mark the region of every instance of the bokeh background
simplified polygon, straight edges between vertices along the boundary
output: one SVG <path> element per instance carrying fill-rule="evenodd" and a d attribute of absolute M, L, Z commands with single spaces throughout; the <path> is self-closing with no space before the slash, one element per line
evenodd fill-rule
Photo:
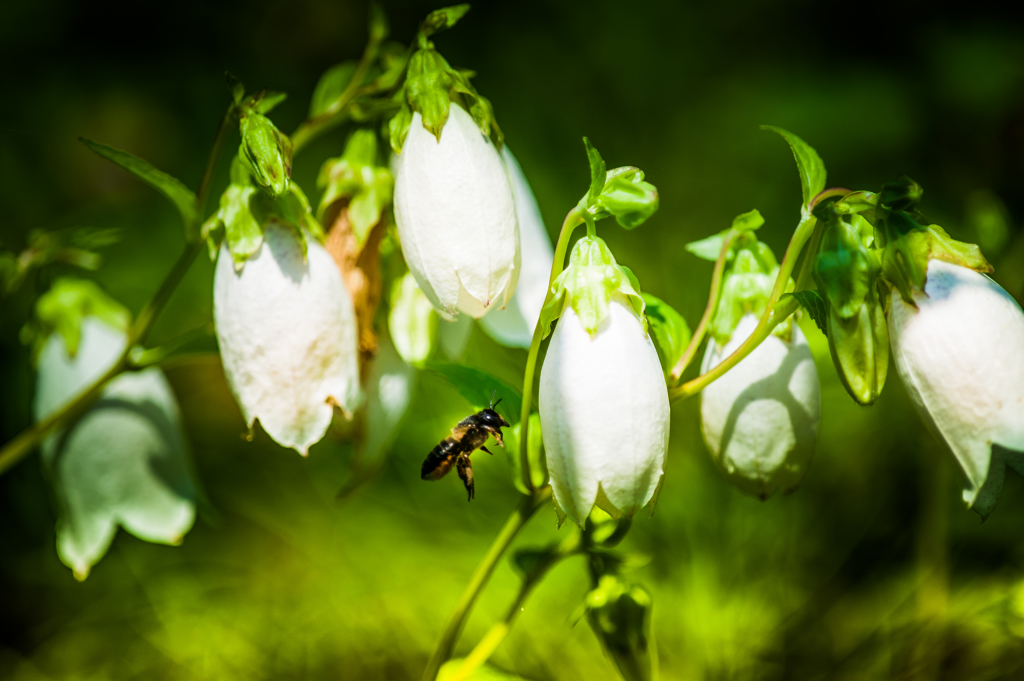
<path fill-rule="evenodd" d="M 923 211 L 957 238 L 978 242 L 996 267 L 995 279 L 1020 301 L 1024 292 L 1024 16 L 973 2 L 942 16 L 931 3 L 899 2 L 873 7 L 793 1 L 713 3 L 529 1 L 481 4 L 435 43 L 454 65 L 472 68 L 534 189 L 552 235 L 589 180 L 580 136 L 587 134 L 612 165 L 639 165 L 661 192 L 661 212 L 634 233 L 603 223 L 599 232 L 648 290 L 676 307 L 694 326 L 703 308 L 711 266 L 685 253 L 683 244 L 722 229 L 738 214 L 757 207 L 768 220 L 760 234 L 780 255 L 798 218 L 799 186 L 789 150 L 762 122 L 786 127 L 817 148 L 829 169 L 829 184 L 869 190 L 906 172 L 926 187 Z M 350 446 L 329 436 L 304 460 L 261 435 L 246 443 L 241 418 L 215 360 L 169 366 L 205 498 L 196 526 L 178 548 L 147 544 L 122 532 L 86 581 L 78 584 L 54 551 L 55 506 L 37 456 L 28 458 L 0 479 L 0 677 L 14 679 L 417 679 L 453 604 L 517 497 L 502 456 L 477 458 L 477 500 L 467 505 L 457 478 L 427 485 L 418 476 L 421 459 L 469 407 L 443 379 L 421 375 L 413 403 L 380 474 L 343 503 L 334 499 L 350 473 Z M 674 405 L 667 477 L 655 515 L 637 519 L 623 549 L 647 558 L 630 576 L 651 590 L 662 673 L 665 679 L 1024 679 L 1024 483 L 1011 473 L 996 513 L 984 524 L 960 503 L 961 474 L 947 451 L 923 428 L 893 370 L 877 405 L 860 409 L 840 388 L 820 333 L 807 324 L 823 387 L 820 443 L 813 467 L 798 492 L 763 503 L 741 495 L 717 472 L 701 441 L 696 400 Z M 0 243 L 20 250 L 30 230 L 86 225 L 121 229 L 94 279 L 137 312 L 182 247 L 177 214 L 159 195 L 75 142 L 80 134 L 134 152 L 194 186 L 227 101 L 222 73 L 229 69 L 249 86 L 289 92 L 273 119 L 287 132 L 303 120 L 313 87 L 324 68 L 362 53 L 367 9 L 363 1 L 301 0 L 121 6 L 44 0 L 0 5 L 0 63 L 5 63 L 0 121 Z M 492 663 L 530 679 L 611 679 L 614 673 L 586 624 L 573 619 L 588 586 L 582 559 L 562 563 L 534 594 Z M 35 276 L 0 308 L 0 434 L 5 442 L 29 424 L 34 375 L 18 332 L 53 271 Z M 203 258 L 192 270 L 153 332 L 152 344 L 204 323 L 211 317 L 212 264 Z M 507 561 L 500 564 L 456 651 L 464 655 L 506 607 L 519 582 Z M 526 353 L 501 349 L 474 328 L 464 361 L 517 382 Z M 297 158 L 293 175 L 312 197 L 319 163 L 342 150 L 344 128 L 321 139 Z M 432 3 L 384 1 L 395 40 L 408 40 Z M 543 510 L 516 545 L 544 544 L 560 537 L 553 511 Z M 221 163 L 216 191 L 226 182 L 227 163 Z"/>

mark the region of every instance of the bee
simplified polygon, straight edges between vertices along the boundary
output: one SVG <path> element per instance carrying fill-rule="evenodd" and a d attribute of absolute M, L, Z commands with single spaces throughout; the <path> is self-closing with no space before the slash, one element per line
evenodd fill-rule
<path fill-rule="evenodd" d="M 426 480 L 437 480 L 445 476 L 454 466 L 468 493 L 468 500 L 474 499 L 474 481 L 470 456 L 478 448 L 490 454 L 494 454 L 484 446 L 489 436 L 493 435 L 499 446 L 504 447 L 502 428 L 511 426 L 495 409 L 501 399 L 494 403 L 492 394 L 490 406 L 461 420 L 451 431 L 452 435 L 439 443 L 427 456 L 421 468 L 421 479 Z"/>

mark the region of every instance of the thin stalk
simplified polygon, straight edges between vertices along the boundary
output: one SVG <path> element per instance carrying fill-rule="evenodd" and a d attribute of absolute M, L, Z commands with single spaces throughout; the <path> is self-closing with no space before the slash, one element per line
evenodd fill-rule
<path fill-rule="evenodd" d="M 673 384 L 677 383 L 686 369 L 692 361 L 706 333 L 708 327 L 717 307 L 725 263 L 734 234 L 730 234 L 725 240 L 713 270 L 708 301 L 702 317 L 688 345 L 680 359 L 670 372 L 670 379 Z"/>
<path fill-rule="evenodd" d="M 766 339 L 773 329 L 797 310 L 799 305 L 793 297 L 789 298 L 779 306 L 778 301 L 784 292 L 801 251 L 814 230 L 816 219 L 808 215 L 795 230 L 783 260 L 765 311 L 751 336 L 738 347 L 736 351 L 722 362 L 704 374 L 670 391 L 670 399 L 675 400 L 688 398 L 698 393 L 741 361 Z"/>
<path fill-rule="evenodd" d="M 446 623 L 438 643 L 422 675 L 422 681 L 434 681 L 443 663 L 449 659 L 477 598 L 493 572 L 498 562 L 517 534 L 540 507 L 550 499 L 552 493 L 550 486 L 544 486 L 530 496 L 524 498 L 516 509 L 510 516 L 476 569 L 454 610 Z"/>
<path fill-rule="evenodd" d="M 504 619 L 494 624 L 464 660 L 461 665 L 447 681 L 464 681 L 483 665 L 506 638 L 529 596 L 550 570 L 562 560 L 578 553 L 580 543 L 578 535 L 573 541 L 553 552 L 535 574 L 524 580 L 516 597 L 510 606 Z"/>
<path fill-rule="evenodd" d="M 140 370 L 157 364 L 161 364 L 170 357 L 179 349 L 192 341 L 210 336 L 214 333 L 214 325 L 212 321 L 180 335 L 155 348 L 145 349 L 138 345 L 134 346 L 128 358 L 129 366 L 133 370 Z"/>
<path fill-rule="evenodd" d="M 520 465 L 525 489 L 534 490 L 530 468 L 528 449 L 529 417 L 532 407 L 534 378 L 540 346 L 543 336 L 543 329 L 538 319 L 531 342 L 524 377 L 520 427 Z M 556 247 L 547 290 L 542 309 L 550 302 L 552 295 L 552 287 L 555 281 L 564 268 L 565 257 L 572 231 L 583 221 L 583 212 L 577 206 L 568 213 L 562 225 Z"/>
<path fill-rule="evenodd" d="M 98 399 L 105 385 L 111 380 L 132 367 L 129 360 L 133 347 L 145 339 L 157 318 L 204 246 L 201 239 L 188 244 L 151 299 L 143 308 L 129 329 L 125 350 L 106 373 L 63 407 L 41 421 L 37 422 L 10 441 L 0 451 L 0 475 L 30 453 L 40 441 L 53 431 L 77 419 Z M 221 120 L 197 193 L 198 204 L 202 207 L 209 189 L 211 179 L 230 127 L 231 108 Z"/>

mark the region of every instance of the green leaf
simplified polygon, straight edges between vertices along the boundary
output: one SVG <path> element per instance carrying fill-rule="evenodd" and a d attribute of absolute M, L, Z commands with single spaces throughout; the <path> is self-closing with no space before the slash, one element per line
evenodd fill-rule
<path fill-rule="evenodd" d="M 527 681 L 523 677 L 498 670 L 486 663 L 473 670 L 468 676 L 457 676 L 464 681 Z M 454 658 L 444 663 L 439 672 L 436 681 L 449 681 L 456 677 L 465 662 L 465 658 Z"/>
<path fill-rule="evenodd" d="M 255 105 L 255 110 L 259 113 L 265 115 L 267 114 L 287 98 L 287 94 L 282 92 L 264 91 L 260 95 Z"/>
<path fill-rule="evenodd" d="M 331 67 L 324 72 L 317 84 L 310 102 L 309 117 L 311 118 L 323 113 L 338 99 L 348 86 L 357 68 L 357 61 L 347 61 Z"/>
<path fill-rule="evenodd" d="M 826 178 L 826 170 L 823 162 L 816 151 L 797 136 L 781 128 L 762 124 L 761 129 L 775 132 L 784 138 L 790 146 L 797 166 L 802 188 L 803 206 L 808 207 L 812 199 L 825 188 Z"/>
<path fill-rule="evenodd" d="M 173 203 L 181 215 L 187 240 L 192 241 L 197 237 L 195 230 L 199 211 L 197 198 L 193 192 L 177 179 L 157 169 L 144 160 L 129 153 L 82 137 L 80 141 L 95 153 L 123 168 L 161 193 Z"/>
<path fill-rule="evenodd" d="M 598 151 L 591 143 L 587 137 L 583 138 L 590 168 L 591 182 L 587 197 L 587 207 L 593 206 L 596 202 L 605 184 L 606 178 L 606 164 Z"/>
<path fill-rule="evenodd" d="M 369 41 L 372 43 L 379 43 L 385 40 L 388 36 L 390 30 L 386 14 L 377 2 L 371 2 L 369 6 L 369 16 L 368 27 Z"/>
<path fill-rule="evenodd" d="M 408 271 L 404 276 L 396 280 L 393 286 L 390 301 L 391 306 L 388 319 L 388 326 L 393 343 L 400 356 L 408 363 L 415 366 L 422 364 L 432 352 L 436 342 L 438 318 L 433 312 L 433 306 L 418 286 L 412 274 Z"/>
<path fill-rule="evenodd" d="M 685 249 L 692 254 L 707 261 L 716 262 L 725 243 L 727 232 L 723 232 L 703 239 L 686 244 Z"/>
<path fill-rule="evenodd" d="M 662 361 L 662 365 L 666 373 L 672 369 L 681 357 L 692 337 L 691 332 L 684 318 L 669 305 L 660 299 L 647 293 L 642 293 L 643 298 L 646 304 L 645 314 L 649 324 L 650 332 Z"/>
<path fill-rule="evenodd" d="M 828 333 L 828 303 L 816 290 L 805 290 L 797 292 L 783 295 L 783 299 L 787 296 L 791 296 L 796 299 L 798 304 L 807 311 L 820 331 L 827 337 Z"/>
<path fill-rule="evenodd" d="M 532 412 L 529 419 L 529 439 L 527 453 L 531 475 L 531 480 L 535 489 L 542 487 L 549 481 L 546 459 L 543 453 L 543 442 L 540 418 L 538 413 Z M 508 419 L 510 423 L 514 423 L 510 433 L 506 434 L 506 452 L 512 478 L 517 489 L 524 494 L 532 494 L 525 487 L 521 470 L 520 449 L 521 423 Z"/>
<path fill-rule="evenodd" d="M 145 541 L 177 545 L 194 523 L 196 490 L 189 474 L 178 407 L 167 381 L 158 369 L 152 368 L 140 372 L 123 374 L 108 384 L 99 400 L 69 429 L 44 441 L 43 458 L 59 504 L 56 547 L 62 561 L 72 569 L 77 579 L 84 579 L 107 550 L 119 525 Z M 127 340 L 125 332 L 115 330 L 90 316 L 83 326 L 81 351 L 76 358 L 69 358 L 57 338 L 51 339 L 41 354 L 35 414 L 37 420 L 43 419 L 79 392 L 110 365 L 123 350 Z"/>
<path fill-rule="evenodd" d="M 522 404 L 522 395 L 517 388 L 494 376 L 478 369 L 456 364 L 435 362 L 429 362 L 424 365 L 424 369 L 439 375 L 446 379 L 472 407 L 478 410 L 486 408 L 491 405 L 492 395 L 495 402 L 502 400 L 495 410 L 514 426 L 520 421 Z"/>
<path fill-rule="evenodd" d="M 340 200 L 348 200 L 348 215 L 360 248 L 364 243 L 372 227 L 378 223 L 385 208 L 393 203 L 393 179 L 388 169 L 377 165 L 377 138 L 373 130 L 362 128 L 353 132 L 341 157 L 329 159 L 322 165 L 317 185 L 325 189 L 318 211 L 318 217 L 322 218 L 328 207 Z"/>
<path fill-rule="evenodd" d="M 225 77 L 228 89 L 232 96 L 233 101 L 236 106 L 241 104 L 245 95 L 245 88 L 241 81 L 231 73 L 226 71 L 225 73 Z"/>

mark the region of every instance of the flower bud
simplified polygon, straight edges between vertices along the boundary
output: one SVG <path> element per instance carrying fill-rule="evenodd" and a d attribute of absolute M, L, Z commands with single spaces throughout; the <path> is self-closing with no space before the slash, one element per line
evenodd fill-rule
<path fill-rule="evenodd" d="M 915 291 L 913 304 L 904 301 L 897 287 L 892 289 L 888 322 L 897 371 L 922 417 L 951 449 L 968 479 L 963 496 L 968 506 L 985 518 L 992 512 L 1002 488 L 1006 462 L 1024 474 L 1024 357 L 1024 314 L 1015 300 L 989 278 L 969 268 L 934 259 L 928 262 L 924 292 Z"/>
<path fill-rule="evenodd" d="M 291 170 L 292 145 L 290 139 L 278 130 L 268 117 L 254 111 L 249 111 L 242 118 L 240 122 L 241 143 L 238 155 L 245 163 L 254 180 L 274 197 L 280 196 L 288 190 Z"/>
<path fill-rule="evenodd" d="M 765 500 L 781 488 L 785 492 L 792 492 L 806 473 L 814 453 L 820 414 L 820 388 L 816 369 L 808 343 L 798 325 L 792 323 L 789 340 L 772 334 L 733 368 L 701 392 L 701 416 L 704 439 L 715 461 L 742 492 Z M 710 339 L 700 372 L 708 371 L 732 354 L 753 332 L 759 320 L 752 314 L 747 314 L 740 321 L 731 338 L 723 347 Z"/>
<path fill-rule="evenodd" d="M 667 390 L 657 352 L 631 303 L 621 293 L 614 293 L 593 337 L 586 329 L 575 309 L 567 304 L 554 331 L 541 372 L 539 394 L 539 408 L 548 466 L 556 502 L 570 519 L 582 526 L 596 502 L 613 516 L 633 516 L 652 499 L 662 477 L 669 432 L 669 406 Z"/>
<path fill-rule="evenodd" d="M 452 316 L 458 310 L 478 319 L 494 307 L 503 307 L 512 298 L 519 274 L 520 250 L 518 228 L 512 190 L 499 153 L 465 110 L 454 103 L 438 139 L 423 127 L 419 112 L 415 113 L 397 163 L 394 198 L 395 214 L 404 257 L 419 286 L 438 310 Z"/>
<path fill-rule="evenodd" d="M 257 418 L 271 439 L 306 456 L 309 446 L 322 439 L 332 419 L 335 404 L 349 417 L 360 401 L 355 319 L 352 303 L 333 259 L 315 238 L 307 238 L 307 253 L 304 259 L 302 245 L 294 229 L 272 220 L 266 225 L 259 250 L 247 259 L 238 271 L 225 244 L 221 249 L 214 280 L 214 316 L 226 377 L 250 429 Z"/>
<path fill-rule="evenodd" d="M 652 600 L 648 592 L 638 584 L 627 585 L 616 575 L 606 574 L 601 576 L 597 586 L 586 597 L 587 618 L 602 647 L 626 681 L 648 681 L 656 676 L 655 671 L 656 666 L 654 644 L 651 638 L 651 612 Z"/>
<path fill-rule="evenodd" d="M 501 153 L 507 169 L 511 185 L 519 229 L 521 256 L 521 270 L 515 292 L 504 309 L 491 312 L 481 319 L 482 328 L 497 342 L 510 347 L 528 348 L 546 296 L 553 257 L 551 242 L 532 191 L 517 161 L 505 144 Z"/>

